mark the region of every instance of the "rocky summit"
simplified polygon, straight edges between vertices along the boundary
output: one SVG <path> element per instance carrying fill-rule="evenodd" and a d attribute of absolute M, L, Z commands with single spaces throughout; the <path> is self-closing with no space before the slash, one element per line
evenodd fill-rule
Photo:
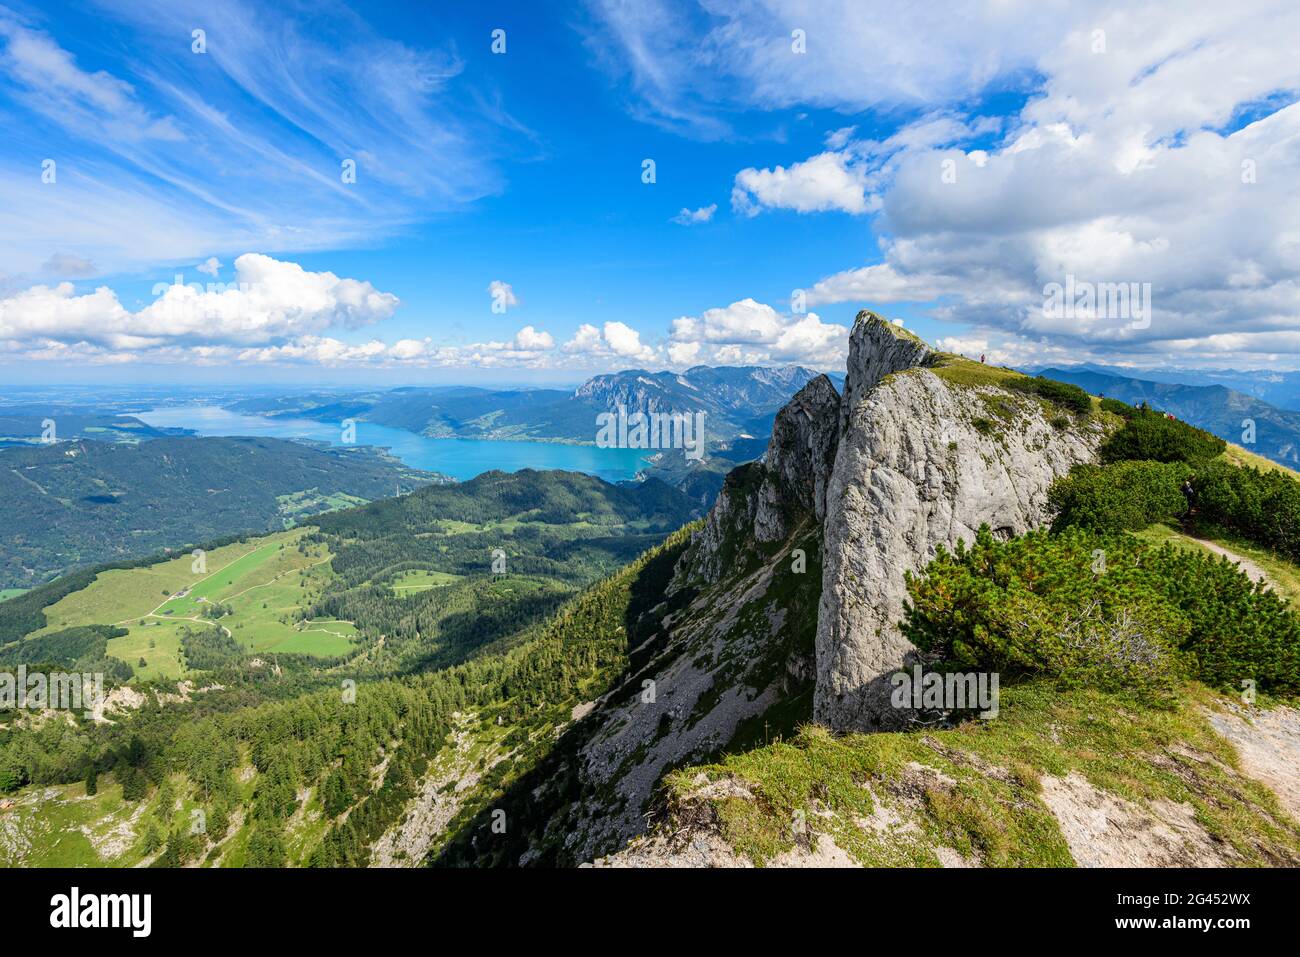
<path fill-rule="evenodd" d="M 1047 521 L 1048 486 L 1075 465 L 1092 460 L 1107 431 L 1095 420 L 1056 420 L 1046 405 L 998 384 L 992 370 L 948 365 L 918 338 L 871 312 L 859 313 L 853 331 L 833 467 L 827 485 L 823 540 L 824 571 L 816 640 L 817 678 L 815 718 L 837 730 L 877 729 L 899 714 L 881 699 L 889 675 L 906 665 L 914 649 L 898 630 L 906 595 L 904 575 L 922 570 L 939 548 L 972 541 L 979 526 L 987 523 L 1002 538 L 1020 534 Z"/>

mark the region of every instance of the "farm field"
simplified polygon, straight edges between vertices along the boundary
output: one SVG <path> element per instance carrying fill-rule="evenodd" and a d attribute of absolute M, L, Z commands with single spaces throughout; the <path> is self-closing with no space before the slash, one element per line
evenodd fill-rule
<path fill-rule="evenodd" d="M 172 595 L 191 587 L 206 577 L 206 573 L 192 571 L 193 557 L 187 553 L 174 559 L 150 566 L 130 569 L 115 569 L 99 574 L 89 586 L 67 596 L 45 609 L 47 625 L 32 635 L 37 636 L 69 627 L 90 624 L 114 624 L 147 615 Z M 206 556 L 207 570 L 221 569 L 252 550 L 256 546 L 247 542 L 236 542 L 211 551 Z M 256 541 L 285 540 L 284 536 L 301 535 L 301 532 L 286 532 Z"/>
<path fill-rule="evenodd" d="M 460 581 L 464 577 L 446 572 L 422 569 L 405 572 L 392 582 L 391 587 L 396 596 L 402 597 Z"/>
<path fill-rule="evenodd" d="M 47 625 L 37 635 L 79 625 L 114 624 L 127 629 L 129 634 L 109 640 L 107 653 L 129 663 L 136 672 L 135 681 L 182 678 L 187 672 L 180 642 L 185 630 L 220 627 L 250 652 L 294 653 L 330 657 L 346 653 L 353 645 L 357 629 L 345 621 L 298 622 L 299 610 L 319 596 L 332 576 L 329 550 L 320 545 L 298 550 L 305 529 L 295 529 L 215 549 L 206 556 L 206 571 L 194 572 L 191 554 L 144 568 L 114 570 L 101 574 L 90 585 L 47 608 Z M 217 605 L 225 612 L 216 618 L 208 617 Z"/>

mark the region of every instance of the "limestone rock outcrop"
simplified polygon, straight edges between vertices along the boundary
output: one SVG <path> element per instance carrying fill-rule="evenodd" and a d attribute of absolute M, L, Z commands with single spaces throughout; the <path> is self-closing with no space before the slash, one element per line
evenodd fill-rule
<path fill-rule="evenodd" d="M 941 545 L 951 548 L 960 540 L 971 541 L 982 523 L 1004 536 L 1020 534 L 1048 520 L 1047 491 L 1052 482 L 1076 464 L 1093 460 L 1105 428 L 1088 417 L 1060 417 L 1032 397 L 997 386 L 995 375 L 969 384 L 936 368 L 936 357 L 923 342 L 870 313 L 862 312 L 854 327 L 834 466 L 826 494 L 823 552 L 823 579 L 816 640 L 815 719 L 837 730 L 880 730 L 898 726 L 905 716 L 889 707 L 889 676 L 909 663 L 916 650 L 898 629 L 906 603 L 905 573 L 922 571 Z"/>
<path fill-rule="evenodd" d="M 763 460 L 766 473 L 757 508 L 755 535 L 761 541 L 773 541 L 784 537 L 790 531 L 789 516 L 783 513 L 790 507 L 813 513 L 818 521 L 824 520 L 826 504 L 826 493 L 834 463 L 838 434 L 839 395 L 828 377 L 821 375 L 804 386 L 780 412 L 775 419 L 772 436 Z"/>
<path fill-rule="evenodd" d="M 831 381 L 822 374 L 809 381 L 776 416 L 768 448 L 762 460 L 738 467 L 728 475 L 689 557 L 695 571 L 709 582 L 717 582 L 728 570 L 727 565 L 747 542 L 772 543 L 784 540 L 807 516 L 821 522 L 826 510 L 826 495 L 836 451 L 840 397 Z"/>

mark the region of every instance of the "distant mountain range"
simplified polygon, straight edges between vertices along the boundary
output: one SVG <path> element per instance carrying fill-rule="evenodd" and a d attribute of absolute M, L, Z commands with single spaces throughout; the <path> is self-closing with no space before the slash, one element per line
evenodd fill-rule
<path fill-rule="evenodd" d="M 281 417 L 304 417 L 319 421 L 340 421 L 350 417 L 438 438 L 525 439 L 594 443 L 598 430 L 597 415 L 623 407 L 629 412 L 704 413 L 709 444 L 768 434 L 776 411 L 817 372 L 794 365 L 777 368 L 700 366 L 678 373 L 634 369 L 593 377 L 576 389 L 494 390 L 464 387 L 409 387 L 367 392 L 319 392 L 242 400 L 227 406 L 232 411 Z"/>
<path fill-rule="evenodd" d="M 1082 368 L 1047 368 L 1040 371 L 1043 376 L 1077 385 L 1094 394 L 1100 394 L 1134 404 L 1144 401 L 1157 408 L 1288 467 L 1300 467 L 1300 412 L 1277 407 L 1254 396 L 1222 385 L 1192 385 L 1149 380 Z M 1254 443 L 1248 441 L 1247 422 L 1254 422 Z"/>
<path fill-rule="evenodd" d="M 1220 385 L 1234 391 L 1244 393 L 1284 410 L 1300 411 L 1300 371 L 1244 370 L 1215 370 L 1174 368 L 1135 371 L 1127 368 L 1088 363 L 1070 367 L 1071 372 L 1097 372 L 1123 378 L 1170 384 L 1196 386 Z"/>

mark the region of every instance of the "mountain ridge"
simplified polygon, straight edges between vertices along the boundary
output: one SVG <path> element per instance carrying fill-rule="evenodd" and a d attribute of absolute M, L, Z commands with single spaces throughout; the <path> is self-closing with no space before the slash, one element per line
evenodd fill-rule
<path fill-rule="evenodd" d="M 1043 370 L 1043 375 L 1080 386 L 1090 392 L 1119 399 L 1133 405 L 1145 402 L 1231 442 L 1243 445 L 1271 460 L 1291 468 L 1300 466 L 1300 412 L 1279 408 L 1256 397 L 1221 384 L 1193 385 L 1134 378 L 1108 373 L 1054 367 Z M 1249 421 L 1254 423 L 1253 436 L 1247 430 Z"/>

